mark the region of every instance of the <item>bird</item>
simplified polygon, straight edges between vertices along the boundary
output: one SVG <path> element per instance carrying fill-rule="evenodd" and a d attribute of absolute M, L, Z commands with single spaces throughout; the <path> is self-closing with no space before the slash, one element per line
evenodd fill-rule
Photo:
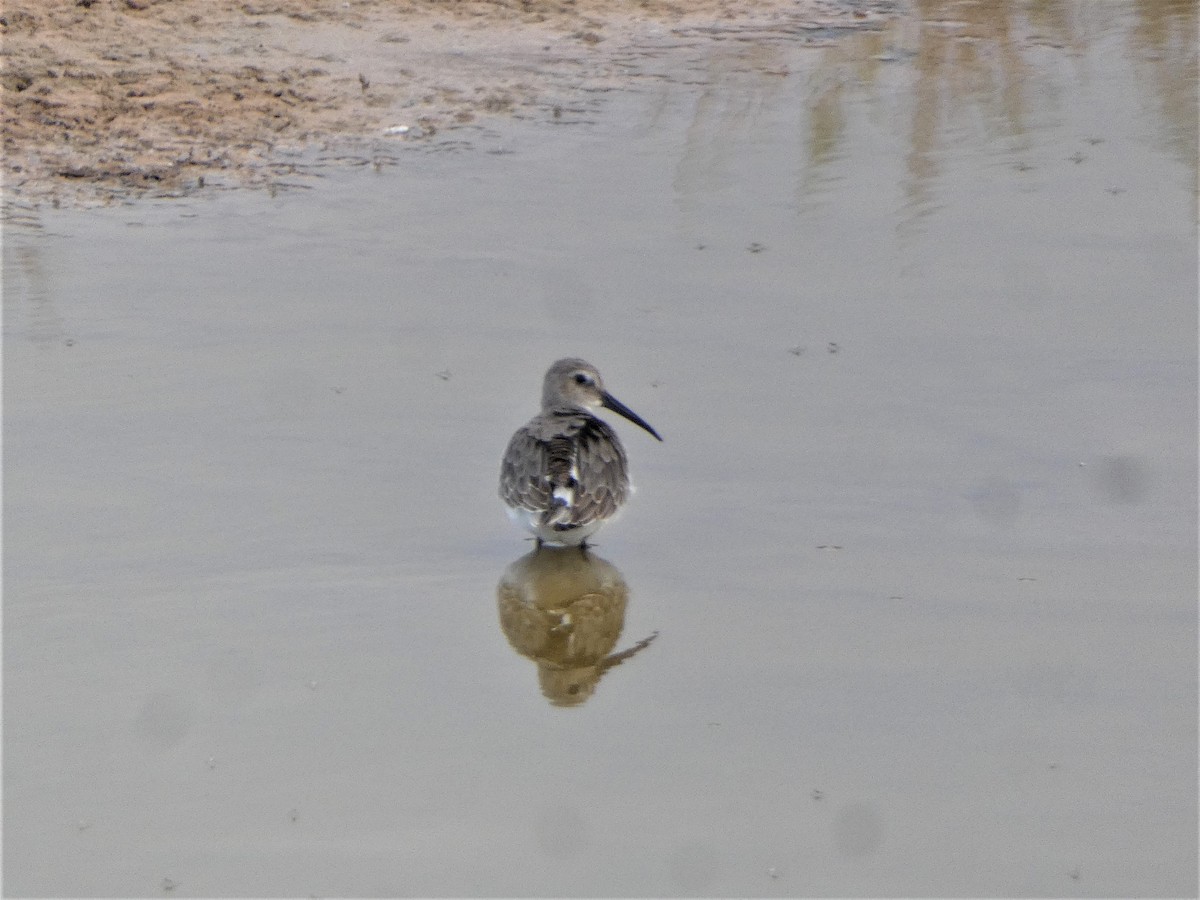
<path fill-rule="evenodd" d="M 618 512 L 631 493 L 626 454 L 613 427 L 591 412 L 600 407 L 616 413 L 663 441 L 653 427 L 608 392 L 596 367 L 579 358 L 564 358 L 553 363 L 544 376 L 541 412 L 513 434 L 501 463 L 499 494 L 512 521 L 534 534 L 539 544 L 587 547 L 587 539 Z"/>

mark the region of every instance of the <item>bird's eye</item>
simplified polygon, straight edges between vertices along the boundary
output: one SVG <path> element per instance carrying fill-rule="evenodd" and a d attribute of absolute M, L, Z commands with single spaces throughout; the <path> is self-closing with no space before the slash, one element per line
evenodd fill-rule
<path fill-rule="evenodd" d="M 590 383 L 591 380 L 589 376 L 583 373 L 577 373 L 574 377 L 575 382 L 580 385 L 584 385 Z"/>

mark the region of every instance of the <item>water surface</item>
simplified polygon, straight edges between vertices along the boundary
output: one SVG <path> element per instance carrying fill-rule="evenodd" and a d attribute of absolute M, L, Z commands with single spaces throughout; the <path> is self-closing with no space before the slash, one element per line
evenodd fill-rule
<path fill-rule="evenodd" d="M 625 86 L 582 98 L 557 121 L 465 130 L 433 148 L 389 151 L 361 168 L 306 158 L 274 195 L 216 192 L 116 209 L 44 213 L 5 232 L 4 891 L 16 895 L 1194 895 L 1196 891 L 1196 6 L 1188 2 L 927 4 L 880 32 L 820 35 L 672 34 L 631 52 Z M 525 543 L 494 497 L 499 458 L 512 430 L 535 412 L 544 367 L 567 354 L 598 364 L 613 392 L 663 433 L 663 445 L 619 422 L 639 491 L 624 516 L 599 535 L 598 562 L 571 575 L 595 595 L 587 650 L 567 655 L 530 589 Z"/>

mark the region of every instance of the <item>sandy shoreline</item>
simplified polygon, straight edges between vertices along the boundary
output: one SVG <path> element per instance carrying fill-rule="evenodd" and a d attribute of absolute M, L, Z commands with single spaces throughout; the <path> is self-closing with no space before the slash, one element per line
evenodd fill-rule
<path fill-rule="evenodd" d="M 582 89 L 617 85 L 624 74 L 613 62 L 636 41 L 687 34 L 694 40 L 717 40 L 745 27 L 800 35 L 804 30 L 872 26 L 888 13 L 891 3 L 817 0 L 697 0 L 686 5 L 656 0 L 495 0 L 83 0 L 18 0 L 5 4 L 0 26 L 3 35 L 4 189 L 6 200 L 24 205 L 109 202 L 147 193 L 180 193 L 216 180 L 231 184 L 267 184 L 282 153 L 366 137 L 426 141 L 473 122 L 506 115 L 560 116 Z"/>

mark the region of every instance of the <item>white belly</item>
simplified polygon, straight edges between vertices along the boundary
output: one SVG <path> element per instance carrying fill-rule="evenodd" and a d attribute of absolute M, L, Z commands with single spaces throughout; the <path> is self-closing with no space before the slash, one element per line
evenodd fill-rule
<path fill-rule="evenodd" d="M 521 508 L 507 507 L 508 516 L 515 523 L 540 539 L 543 543 L 561 546 L 577 546 L 597 531 L 607 520 L 599 519 L 566 531 L 561 531 L 542 525 L 542 513 Z"/>

